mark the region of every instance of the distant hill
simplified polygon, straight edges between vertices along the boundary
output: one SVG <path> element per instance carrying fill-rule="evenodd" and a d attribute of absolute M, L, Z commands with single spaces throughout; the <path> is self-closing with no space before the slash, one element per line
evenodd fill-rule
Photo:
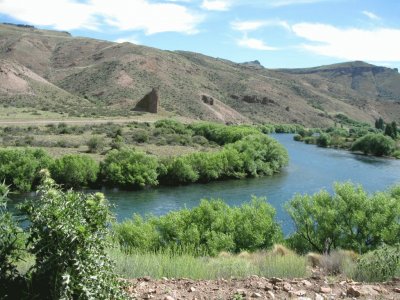
<path fill-rule="evenodd" d="M 327 126 L 333 124 L 335 114 L 342 113 L 351 118 L 372 123 L 380 115 L 386 120 L 400 120 L 400 75 L 396 69 L 375 66 L 361 62 L 351 62 L 306 69 L 266 69 L 258 61 L 237 63 L 196 53 L 183 51 L 167 51 L 126 43 L 117 43 L 87 38 L 73 37 L 67 32 L 48 31 L 30 27 L 1 24 L 0 29 L 0 104 L 58 111 L 62 111 L 71 115 L 119 115 L 134 114 L 133 107 L 154 87 L 158 89 L 161 110 L 196 119 L 226 122 L 262 122 L 299 123 L 310 126 Z"/>

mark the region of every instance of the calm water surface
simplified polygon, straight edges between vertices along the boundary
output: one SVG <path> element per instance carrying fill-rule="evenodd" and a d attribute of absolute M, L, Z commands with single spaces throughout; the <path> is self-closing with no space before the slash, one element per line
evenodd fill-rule
<path fill-rule="evenodd" d="M 370 192 L 386 189 L 393 184 L 400 183 L 400 160 L 383 159 L 352 154 L 346 151 L 322 148 L 293 141 L 293 134 L 277 134 L 271 135 L 287 148 L 290 158 L 290 163 L 281 173 L 273 176 L 253 179 L 233 180 L 176 187 L 162 187 L 150 190 L 130 192 L 103 190 L 107 197 L 115 206 L 115 212 L 119 221 L 129 218 L 135 213 L 162 215 L 174 210 L 186 207 L 190 208 L 199 204 L 200 199 L 220 198 L 230 205 L 239 205 L 250 200 L 252 195 L 264 197 L 274 206 L 277 212 L 277 219 L 282 225 L 285 233 L 292 232 L 292 225 L 288 216 L 284 211 L 283 204 L 290 199 L 297 193 L 313 193 L 319 191 L 322 187 L 332 192 L 332 184 L 337 181 L 350 181 L 361 184 Z"/>

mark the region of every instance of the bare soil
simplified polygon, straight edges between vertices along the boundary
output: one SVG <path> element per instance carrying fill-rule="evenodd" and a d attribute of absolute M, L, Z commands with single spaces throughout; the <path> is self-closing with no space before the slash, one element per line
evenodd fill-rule
<path fill-rule="evenodd" d="M 157 299 L 168 300 L 189 299 L 193 300 L 212 299 L 230 299 L 234 300 L 245 299 L 291 299 L 306 300 L 310 299 L 314 300 L 335 299 L 383 299 L 400 300 L 400 278 L 395 278 L 389 282 L 373 284 L 366 284 L 338 278 L 314 276 L 306 279 L 292 279 L 268 278 L 254 276 L 244 279 L 197 280 L 165 278 L 158 280 L 154 280 L 148 277 L 126 280 L 126 290 L 133 299 Z"/>

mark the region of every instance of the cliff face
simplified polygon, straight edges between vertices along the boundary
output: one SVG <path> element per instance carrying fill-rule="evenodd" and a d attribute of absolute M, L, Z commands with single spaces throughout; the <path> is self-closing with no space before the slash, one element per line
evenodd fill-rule
<path fill-rule="evenodd" d="M 29 88 L 23 87 L 23 92 L 1 87 L 6 83 L 0 81 L 0 103 L 58 111 L 79 112 L 82 106 L 102 111 L 105 115 L 130 112 L 155 85 L 161 98 L 156 108 L 144 107 L 146 111 L 169 111 L 189 118 L 225 122 L 254 122 L 299 123 L 311 126 L 326 126 L 334 124 L 333 116 L 340 112 L 352 118 L 373 123 L 380 115 L 386 120 L 400 120 L 400 75 L 396 70 L 367 64 L 362 62 L 352 62 L 306 69 L 266 69 L 257 61 L 241 64 L 196 53 L 180 51 L 171 52 L 127 43 L 120 44 L 93 39 L 72 37 L 67 33 L 4 25 L 0 25 L 0 65 L 16 64 L 46 81 L 45 85 L 28 79 Z M 202 94 L 214 99 L 213 106 L 202 101 Z"/>

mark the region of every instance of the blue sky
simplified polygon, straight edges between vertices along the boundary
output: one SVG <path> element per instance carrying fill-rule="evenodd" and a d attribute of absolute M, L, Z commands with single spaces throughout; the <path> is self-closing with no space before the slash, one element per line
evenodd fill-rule
<path fill-rule="evenodd" d="M 353 60 L 362 60 L 370 63 L 400 68 L 400 0 L 197 0 L 39 0 L 0 0 L 0 21 L 31 24 L 41 28 L 67 30 L 75 36 L 82 36 L 121 42 L 126 41 L 168 50 L 182 50 L 193 51 L 238 62 L 258 60 L 267 68 L 279 68 L 308 67 Z"/>

